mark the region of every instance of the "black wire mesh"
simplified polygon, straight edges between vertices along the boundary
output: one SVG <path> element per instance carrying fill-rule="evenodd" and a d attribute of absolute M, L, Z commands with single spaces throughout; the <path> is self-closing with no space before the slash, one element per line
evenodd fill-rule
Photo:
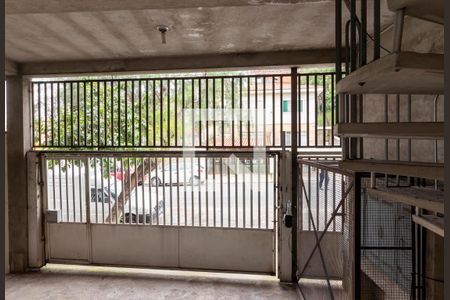
<path fill-rule="evenodd" d="M 394 203 L 378 198 L 374 198 L 368 195 L 366 188 L 370 186 L 370 177 L 361 177 L 361 201 L 360 205 L 361 211 L 360 245 L 361 253 L 360 259 L 361 267 L 361 292 L 360 299 L 410 299 L 411 295 L 413 265 L 413 253 L 411 211 L 411 207 L 400 203 Z M 408 178 L 388 177 L 377 177 L 377 185 L 400 186 L 408 185 Z"/>

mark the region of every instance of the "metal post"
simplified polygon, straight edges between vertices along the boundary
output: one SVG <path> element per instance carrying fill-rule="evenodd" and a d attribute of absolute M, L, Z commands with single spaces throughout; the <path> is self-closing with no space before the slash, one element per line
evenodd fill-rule
<path fill-rule="evenodd" d="M 297 270 L 297 188 L 298 176 L 297 153 L 297 105 L 297 68 L 293 67 L 291 70 L 291 148 L 292 158 L 291 162 L 292 174 L 292 197 L 291 201 L 292 205 L 292 217 L 293 221 L 292 228 L 292 281 L 296 282 L 297 280 L 296 274 Z"/>

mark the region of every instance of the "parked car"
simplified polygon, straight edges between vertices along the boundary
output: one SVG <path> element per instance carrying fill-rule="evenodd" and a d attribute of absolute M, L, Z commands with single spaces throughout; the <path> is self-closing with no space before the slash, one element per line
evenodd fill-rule
<path fill-rule="evenodd" d="M 127 175 L 127 170 L 125 171 L 119 168 L 115 171 L 111 171 L 110 174 L 110 176 L 115 177 L 120 181 L 124 179 L 128 174 Z M 141 186 L 148 178 L 148 174 L 144 176 L 144 180 L 142 180 L 142 177 L 139 173 L 138 175 L 138 185 Z M 134 173 L 134 169 L 130 168 L 130 175 L 131 177 Z"/>
<path fill-rule="evenodd" d="M 205 182 L 205 168 L 197 163 L 193 163 L 192 165 L 188 162 L 184 163 L 180 162 L 177 169 L 177 164 L 173 163 L 165 166 L 164 169 L 160 167 L 150 173 L 150 184 L 153 186 L 160 186 L 172 184 L 177 185 L 184 185 L 189 184 L 198 185 Z"/>
<path fill-rule="evenodd" d="M 115 202 L 116 198 L 116 194 L 111 190 L 106 187 L 102 189 L 101 187 L 97 187 L 97 193 L 94 191 L 96 191 L 95 187 L 91 186 L 90 191 L 91 198 L 91 202 L 96 202 L 96 201 L 101 203 L 103 199 L 104 204 L 105 203 L 111 202 Z"/>

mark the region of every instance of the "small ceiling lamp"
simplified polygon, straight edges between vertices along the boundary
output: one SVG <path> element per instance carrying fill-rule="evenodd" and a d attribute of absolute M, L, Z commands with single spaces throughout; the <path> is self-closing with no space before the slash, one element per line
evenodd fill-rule
<path fill-rule="evenodd" d="M 169 27 L 165 25 L 159 25 L 155 28 L 161 33 L 162 44 L 166 44 L 166 33 L 169 29 Z"/>

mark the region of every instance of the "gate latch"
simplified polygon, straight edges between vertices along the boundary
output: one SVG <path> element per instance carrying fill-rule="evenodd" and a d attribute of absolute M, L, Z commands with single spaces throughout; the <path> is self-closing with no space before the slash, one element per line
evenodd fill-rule
<path fill-rule="evenodd" d="M 286 210 L 283 217 L 283 221 L 284 225 L 288 228 L 291 228 L 292 226 L 292 216 L 291 201 L 289 200 L 287 201 Z"/>

